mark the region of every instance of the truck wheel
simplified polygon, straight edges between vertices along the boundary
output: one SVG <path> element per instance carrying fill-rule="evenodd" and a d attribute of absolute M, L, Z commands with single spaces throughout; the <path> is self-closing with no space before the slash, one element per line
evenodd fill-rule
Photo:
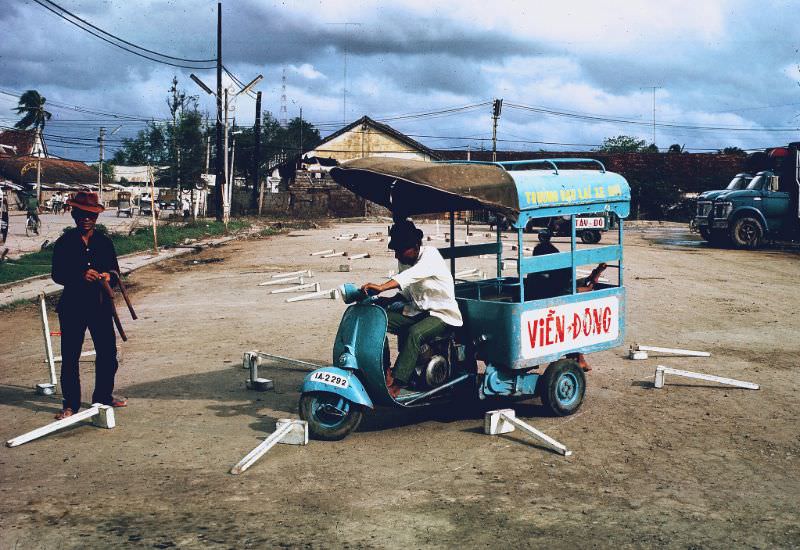
<path fill-rule="evenodd" d="M 711 242 L 712 238 L 711 237 L 711 231 L 708 227 L 704 226 L 699 227 L 699 232 L 704 241 Z"/>
<path fill-rule="evenodd" d="M 731 240 L 737 248 L 743 248 L 754 249 L 759 247 L 763 238 L 763 229 L 758 219 L 750 216 L 744 216 L 736 220 L 731 230 Z"/>
<path fill-rule="evenodd" d="M 299 416 L 308 423 L 310 433 L 317 439 L 330 441 L 341 440 L 358 427 L 363 417 L 363 407 L 348 400 L 336 394 L 327 392 L 309 392 L 301 396 L 299 404 Z"/>
<path fill-rule="evenodd" d="M 585 391 L 585 375 L 576 361 L 569 359 L 562 359 L 549 365 L 544 374 L 538 383 L 537 392 L 541 398 L 544 406 L 556 416 L 566 416 L 575 413 L 581 405 Z"/>
<path fill-rule="evenodd" d="M 601 235 L 600 231 L 594 230 L 585 230 L 581 232 L 580 237 L 583 243 L 590 244 L 594 244 L 598 243 L 601 239 L 602 235 Z"/>

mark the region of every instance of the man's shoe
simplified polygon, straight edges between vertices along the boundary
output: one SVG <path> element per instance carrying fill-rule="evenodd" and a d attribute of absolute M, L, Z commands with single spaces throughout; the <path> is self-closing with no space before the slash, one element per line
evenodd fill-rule
<path fill-rule="evenodd" d="M 65 408 L 57 414 L 55 415 L 55 419 L 57 420 L 61 420 L 69 417 L 73 415 L 74 413 L 72 409 L 70 408 Z"/>
<path fill-rule="evenodd" d="M 389 393 L 392 398 L 397 398 L 403 388 L 404 387 L 400 385 L 396 382 L 387 387 Z"/>
<path fill-rule="evenodd" d="M 128 400 L 124 398 L 119 398 L 113 397 L 110 404 L 111 407 L 118 408 L 126 407 L 128 404 Z"/>

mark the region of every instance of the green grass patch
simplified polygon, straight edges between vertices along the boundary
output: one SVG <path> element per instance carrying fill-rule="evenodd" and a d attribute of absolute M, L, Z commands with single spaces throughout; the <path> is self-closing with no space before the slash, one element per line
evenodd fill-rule
<path fill-rule="evenodd" d="M 199 239 L 223 235 L 227 233 L 231 233 L 247 228 L 250 224 L 246 221 L 232 220 L 227 228 L 220 222 L 199 222 L 187 224 L 163 225 L 158 227 L 158 242 L 160 247 L 165 247 L 183 243 L 187 239 Z M 23 255 L 19 259 L 6 261 L 0 264 L 0 284 L 8 283 L 21 280 L 30 277 L 50 273 L 52 258 L 52 247 L 41 251 Z M 114 244 L 118 257 L 124 255 L 149 249 L 153 246 L 152 228 L 144 227 L 136 229 L 131 235 L 116 233 L 109 234 Z M 98 225 L 98 230 L 107 232 L 104 226 Z"/>

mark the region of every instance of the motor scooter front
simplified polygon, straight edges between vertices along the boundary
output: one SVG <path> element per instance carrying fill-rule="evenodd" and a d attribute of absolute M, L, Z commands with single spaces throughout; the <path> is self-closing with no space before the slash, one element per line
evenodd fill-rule
<path fill-rule="evenodd" d="M 316 438 L 326 440 L 339 440 L 358 428 L 365 409 L 399 404 L 389 395 L 385 380 L 384 362 L 389 360 L 383 355 L 389 351 L 386 347 L 387 315 L 385 310 L 351 284 L 342 286 L 342 295 L 345 302 L 350 304 L 340 322 L 333 348 L 333 364 L 316 370 L 308 374 L 303 381 L 299 405 L 300 417 L 308 422 L 310 431 Z"/>

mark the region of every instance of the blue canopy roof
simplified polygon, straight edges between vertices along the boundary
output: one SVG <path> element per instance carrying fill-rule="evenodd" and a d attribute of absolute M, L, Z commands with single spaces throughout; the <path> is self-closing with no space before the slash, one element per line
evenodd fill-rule
<path fill-rule="evenodd" d="M 606 171 L 601 162 L 591 159 L 551 159 L 494 163 L 460 162 L 437 163 L 382 157 L 373 157 L 353 160 L 333 169 L 330 174 L 339 183 L 360 196 L 387 207 L 395 214 L 407 215 L 477 209 L 482 208 L 502 214 L 516 224 L 523 224 L 528 218 L 594 212 L 611 211 L 624 218 L 629 214 L 630 188 L 622 176 Z M 599 169 L 563 170 L 563 164 L 595 164 Z"/>

